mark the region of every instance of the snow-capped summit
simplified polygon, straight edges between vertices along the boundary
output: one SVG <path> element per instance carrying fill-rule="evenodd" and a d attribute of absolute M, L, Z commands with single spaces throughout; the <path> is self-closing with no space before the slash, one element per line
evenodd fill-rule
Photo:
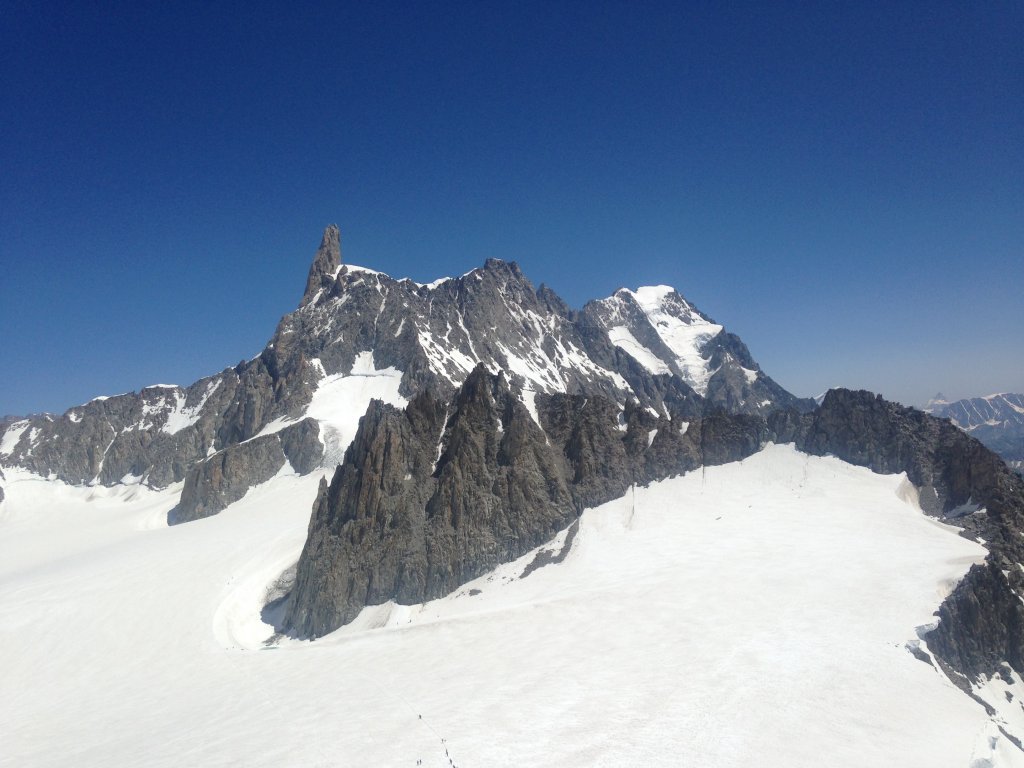
<path fill-rule="evenodd" d="M 610 297 L 591 303 L 592 315 L 610 326 L 607 330 L 609 339 L 653 374 L 673 374 L 679 376 L 702 396 L 707 393 L 708 382 L 714 372 L 710 367 L 710 355 L 703 354 L 709 342 L 720 334 L 723 328 L 707 319 L 668 285 L 641 287 L 634 291 L 623 288 Z"/>
<path fill-rule="evenodd" d="M 783 390 L 760 369 L 741 340 L 705 315 L 669 285 L 643 286 L 635 290 L 620 289 L 613 296 L 588 303 L 579 314 L 581 327 L 597 330 L 622 353 L 650 375 L 678 377 L 709 403 L 726 410 L 752 413 L 768 412 L 781 406 L 811 407 L 809 402 L 798 403 L 794 397 Z"/>

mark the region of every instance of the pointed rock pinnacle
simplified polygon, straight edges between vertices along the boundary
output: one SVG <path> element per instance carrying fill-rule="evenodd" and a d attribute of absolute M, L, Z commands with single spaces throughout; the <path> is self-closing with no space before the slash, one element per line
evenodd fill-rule
<path fill-rule="evenodd" d="M 306 288 L 301 305 L 308 304 L 323 286 L 324 282 L 330 281 L 341 264 L 340 239 L 340 232 L 337 225 L 331 224 L 325 228 L 321 242 L 309 271 Z"/>

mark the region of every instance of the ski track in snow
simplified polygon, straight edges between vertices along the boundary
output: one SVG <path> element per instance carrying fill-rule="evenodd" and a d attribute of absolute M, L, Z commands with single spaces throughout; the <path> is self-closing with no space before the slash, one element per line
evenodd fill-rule
<path fill-rule="evenodd" d="M 985 551 L 919 512 L 903 476 L 881 476 L 830 458 L 807 457 L 786 446 L 771 446 L 751 458 L 631 490 L 625 497 L 584 513 L 567 558 L 520 578 L 533 552 L 426 605 L 367 607 L 351 625 L 313 643 L 288 639 L 272 649 L 262 644 L 271 631 L 258 617 L 268 586 L 299 557 L 321 472 L 303 478 L 284 472 L 216 516 L 170 528 L 157 523 L 176 501 L 176 490 L 76 488 L 5 469 L 7 499 L 0 507 L 0 631 L 6 664 L 0 680 L 0 721 L 5 725 L 0 765 L 67 766 L 416 766 L 451 766 L 495 766 L 917 766 L 1022 765 L 1024 756 L 999 733 L 980 707 L 905 649 L 951 587 Z M 1006 696 L 996 683 L 988 684 L 992 697 Z M 544 549 L 561 549 L 564 532 Z"/>

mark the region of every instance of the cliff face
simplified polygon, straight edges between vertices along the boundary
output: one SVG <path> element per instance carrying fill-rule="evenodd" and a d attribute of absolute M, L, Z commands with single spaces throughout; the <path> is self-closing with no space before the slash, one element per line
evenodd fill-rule
<path fill-rule="evenodd" d="M 243 497 L 252 486 L 268 481 L 287 465 L 299 474 L 307 474 L 319 466 L 324 451 L 319 436 L 319 427 L 315 420 L 307 418 L 277 432 L 257 437 L 228 447 L 192 466 L 186 474 L 179 503 L 169 514 L 169 523 L 175 524 L 203 518 L 215 514 Z"/>
<path fill-rule="evenodd" d="M 304 636 L 319 636 L 354 618 L 363 606 L 394 599 L 408 604 L 442 596 L 466 581 L 543 543 L 571 521 L 575 509 L 562 462 L 522 403 L 514 397 L 503 376 L 489 374 L 481 367 L 474 371 L 452 399 L 444 402 L 428 392 L 415 397 L 404 411 L 375 401 L 361 422 L 359 432 L 329 486 L 322 484 L 288 608 L 285 629 Z"/>
<path fill-rule="evenodd" d="M 714 415 L 690 423 L 656 415 L 634 403 L 622 409 L 604 396 L 556 395 L 536 397 L 537 420 L 511 390 L 503 374 L 489 373 L 480 365 L 447 402 L 427 392 L 415 397 L 404 411 L 375 401 L 360 423 L 359 433 L 330 482 L 321 485 L 281 630 L 304 637 L 318 637 L 352 620 L 364 606 L 385 602 L 416 603 L 448 594 L 460 585 L 537 547 L 571 524 L 583 509 L 623 495 L 632 483 L 645 483 L 698 467 L 737 460 L 758 451 L 769 433 L 762 417 Z"/>

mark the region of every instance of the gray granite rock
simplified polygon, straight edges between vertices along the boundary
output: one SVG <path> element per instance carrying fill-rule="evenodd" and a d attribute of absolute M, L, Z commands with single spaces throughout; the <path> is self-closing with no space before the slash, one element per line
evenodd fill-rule
<path fill-rule="evenodd" d="M 319 636 L 353 619 L 363 606 L 393 599 L 408 603 L 445 595 L 462 583 L 544 542 L 574 518 L 574 507 L 563 477 L 564 468 L 521 402 L 514 397 L 503 375 L 492 376 L 480 366 L 447 403 L 426 392 L 414 398 L 404 412 L 375 401 L 361 421 L 358 434 L 329 486 L 323 484 L 316 501 L 308 539 L 299 563 L 282 630 L 305 636 Z"/>
<path fill-rule="evenodd" d="M 333 224 L 325 228 L 320 245 L 315 255 L 308 274 L 306 286 L 301 304 L 304 305 L 316 299 L 319 292 L 326 288 L 330 287 L 334 275 L 341 264 L 340 233 L 338 226 Z"/>
<path fill-rule="evenodd" d="M 930 649 L 949 668 L 974 684 L 984 677 L 992 677 L 999 673 L 1003 662 L 1008 663 L 1019 675 L 1024 673 L 1024 611 L 1019 590 L 1011 588 L 1002 570 L 994 561 L 998 558 L 989 557 L 984 564 L 974 565 L 940 607 L 938 613 L 939 623 L 937 628 L 924 637 Z"/>
<path fill-rule="evenodd" d="M 409 604 L 443 596 L 467 581 L 546 542 L 578 517 L 582 510 L 623 495 L 632 483 L 645 483 L 693 469 L 701 464 L 730 462 L 759 450 L 769 432 L 765 420 L 753 415 L 710 415 L 689 424 L 658 415 L 634 402 L 623 408 L 602 395 L 541 395 L 535 400 L 542 429 L 517 397 L 502 374 L 490 374 L 480 365 L 448 400 L 424 391 L 403 411 L 374 401 L 360 424 L 358 434 L 330 484 L 323 484 L 314 507 L 309 536 L 296 570 L 296 584 L 287 600 L 281 631 L 304 637 L 318 637 L 353 619 L 364 606 L 393 600 Z"/>
<path fill-rule="evenodd" d="M 179 504 L 169 513 L 168 523 L 177 524 L 207 517 L 220 511 L 242 498 L 249 489 L 274 477 L 288 460 L 299 473 L 308 473 L 318 466 L 323 450 L 319 437 L 319 428 L 315 420 L 307 418 L 278 432 L 260 436 L 232 445 L 193 465 L 186 475 Z"/>

